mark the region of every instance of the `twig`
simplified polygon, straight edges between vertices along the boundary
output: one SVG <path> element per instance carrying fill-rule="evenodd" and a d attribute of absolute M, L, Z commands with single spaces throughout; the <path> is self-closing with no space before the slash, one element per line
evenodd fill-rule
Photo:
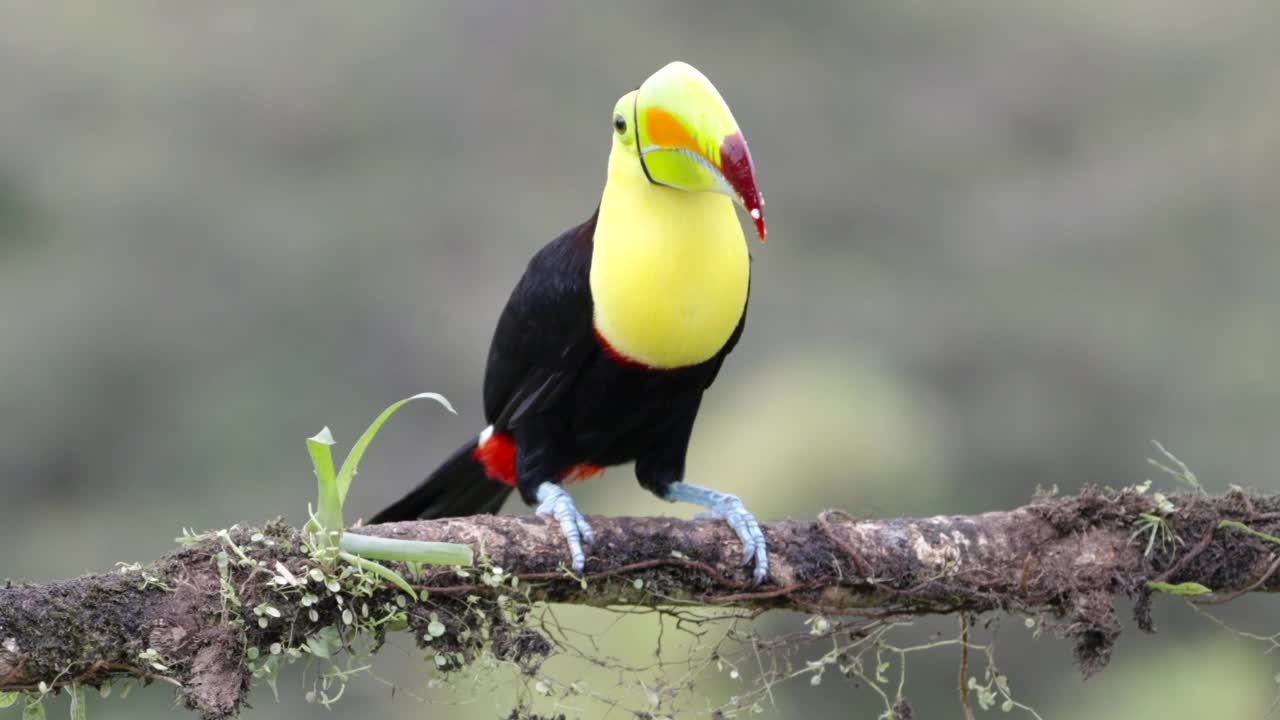
<path fill-rule="evenodd" d="M 970 702 L 969 691 L 967 686 L 970 627 L 970 615 L 966 612 L 961 612 L 960 619 L 961 635 L 960 639 L 961 649 L 961 657 L 958 675 L 958 689 L 960 701 L 965 720 L 974 720 L 974 716 Z"/>

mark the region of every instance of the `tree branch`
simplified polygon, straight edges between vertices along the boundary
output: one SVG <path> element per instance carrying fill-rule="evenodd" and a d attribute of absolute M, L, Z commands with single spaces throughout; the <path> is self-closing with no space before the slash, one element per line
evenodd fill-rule
<path fill-rule="evenodd" d="M 1089 674 L 1105 666 L 1121 629 L 1111 600 L 1118 595 L 1135 597 L 1138 626 L 1151 629 L 1149 581 L 1203 584 L 1221 598 L 1280 589 L 1280 548 L 1264 537 L 1217 525 L 1231 519 L 1273 536 L 1280 527 L 1280 499 L 1235 492 L 1217 498 L 1188 494 L 1171 497 L 1176 510 L 1163 516 L 1169 533 L 1157 535 L 1147 555 L 1148 530 L 1135 537 L 1141 513 L 1159 514 L 1156 502 L 1144 494 L 1089 489 L 1077 496 L 1043 498 L 1011 511 L 917 519 L 855 520 L 835 510 L 814 521 L 780 521 L 765 525 L 771 556 L 770 581 L 760 588 L 748 588 L 736 536 L 721 522 L 649 518 L 591 518 L 597 541 L 590 547 L 585 583 L 562 570 L 565 550 L 557 527 L 536 517 L 489 516 L 392 524 L 356 529 L 370 535 L 470 544 L 487 561 L 489 570 L 426 569 L 412 580 L 423 601 L 406 605 L 403 616 L 418 637 L 437 621 L 450 630 L 478 606 L 504 619 L 484 642 L 498 656 L 535 664 L 551 646 L 497 598 L 501 594 L 526 600 L 593 605 L 703 605 L 751 610 L 786 609 L 825 615 L 893 616 L 1002 610 L 1050 613 L 1062 619 L 1059 632 L 1073 640 L 1080 668 Z M 209 536 L 148 566 L 45 584 L 10 584 L 0 590 L 0 690 L 30 690 L 78 683 L 98 684 L 120 676 L 171 682 L 187 704 L 209 719 L 233 716 L 245 701 L 250 677 L 245 648 L 302 647 L 328 625 L 355 631 L 341 618 L 345 605 L 321 583 L 306 584 L 313 561 L 295 530 L 278 523 L 262 528 Z M 399 607 L 394 587 L 377 588 L 364 600 L 375 609 Z M 482 641 L 446 631 L 442 638 L 466 656 Z"/>

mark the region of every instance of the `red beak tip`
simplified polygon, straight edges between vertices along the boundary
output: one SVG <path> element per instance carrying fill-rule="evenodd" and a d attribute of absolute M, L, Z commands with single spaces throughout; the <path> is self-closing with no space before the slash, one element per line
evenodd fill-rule
<path fill-rule="evenodd" d="M 753 166 L 748 148 L 741 134 L 736 132 L 723 140 L 721 147 L 721 171 L 725 178 L 736 193 L 747 210 L 755 226 L 760 239 L 764 243 L 766 234 L 762 210 L 764 199 L 756 185 Z"/>

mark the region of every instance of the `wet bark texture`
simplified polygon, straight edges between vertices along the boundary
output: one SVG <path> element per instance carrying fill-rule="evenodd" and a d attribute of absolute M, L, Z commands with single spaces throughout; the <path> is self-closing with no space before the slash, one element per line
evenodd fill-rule
<path fill-rule="evenodd" d="M 1089 489 L 1076 496 L 1040 498 L 1012 511 L 915 519 L 855 519 L 834 510 L 816 519 L 772 522 L 765 526 L 771 554 L 771 578 L 759 588 L 748 588 L 736 536 L 721 522 L 651 518 L 591 518 L 597 541 L 590 546 L 585 585 L 564 573 L 565 548 L 556 526 L 537 517 L 494 516 L 400 523 L 356 529 L 376 536 L 468 543 L 492 565 L 521 578 L 520 593 L 529 600 L 600 606 L 686 604 L 841 615 L 883 616 L 999 611 L 1047 612 L 1061 619 L 1056 628 L 1072 641 L 1081 671 L 1092 674 L 1106 665 L 1121 629 L 1112 601 L 1118 594 L 1136 598 L 1137 625 L 1151 630 L 1149 582 L 1198 582 L 1216 593 L 1195 600 L 1219 601 L 1243 592 L 1271 592 L 1280 588 L 1280 545 L 1218 523 L 1233 519 L 1261 532 L 1280 535 L 1280 500 L 1237 492 L 1217 497 L 1175 495 L 1167 526 L 1182 542 L 1156 542 L 1147 556 L 1145 534 L 1134 537 L 1140 514 L 1158 512 L 1150 496 Z M 145 568 L 150 584 L 137 572 L 100 574 L 44 584 L 10 584 L 0 590 L 0 690 L 35 689 L 41 681 L 55 687 L 74 682 L 96 684 L 120 675 L 175 684 L 184 703 L 208 719 L 233 716 L 245 702 L 249 684 L 243 648 L 280 642 L 295 645 L 337 619 L 342 610 L 329 599 L 319 605 L 319 620 L 268 584 L 272 574 L 236 564 L 229 571 L 242 605 L 225 608 L 222 578 L 213 559 L 223 546 L 217 539 L 171 553 Z M 449 569 L 433 569 L 414 581 L 426 599 L 408 611 L 410 627 L 426 626 L 428 610 L 450 623 L 449 602 L 472 596 L 490 602 L 498 591 L 471 575 L 463 579 Z M 253 558 L 304 576 L 312 560 L 300 551 L 296 530 L 278 524 L 232 534 Z M 532 664 L 549 652 L 550 646 L 531 629 L 509 626 L 489 639 L 492 652 Z M 260 629 L 251 608 L 268 599 L 282 614 Z M 138 655 L 155 648 L 166 669 L 157 670 Z M 249 541 L 254 532 L 264 532 L 272 544 Z"/>

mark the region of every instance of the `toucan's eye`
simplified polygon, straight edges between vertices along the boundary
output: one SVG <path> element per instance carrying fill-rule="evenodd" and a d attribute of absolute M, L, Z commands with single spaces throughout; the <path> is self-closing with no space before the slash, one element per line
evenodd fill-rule
<path fill-rule="evenodd" d="M 613 120 L 613 125 L 617 133 L 622 134 L 626 132 L 627 128 L 627 124 L 624 116 L 620 114 L 616 114 Z"/>

